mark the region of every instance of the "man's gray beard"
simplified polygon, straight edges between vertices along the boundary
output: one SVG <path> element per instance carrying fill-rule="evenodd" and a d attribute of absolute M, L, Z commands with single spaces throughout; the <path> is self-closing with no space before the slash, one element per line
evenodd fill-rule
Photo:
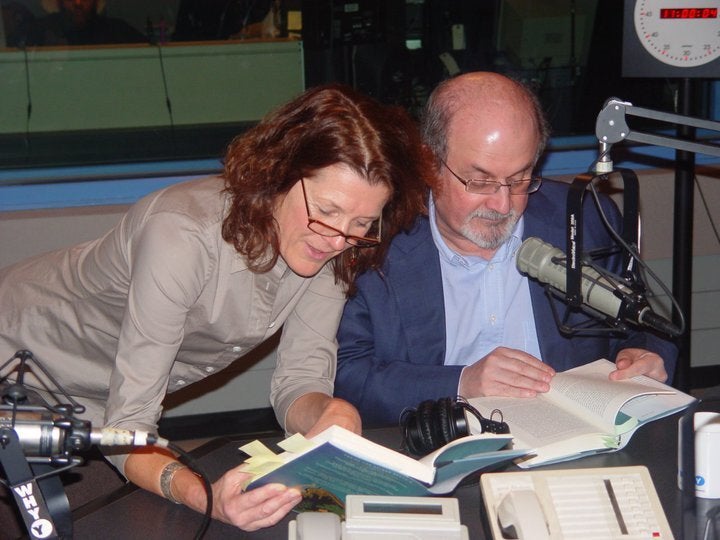
<path fill-rule="evenodd" d="M 509 239 L 519 218 L 513 209 L 507 214 L 502 214 L 496 211 L 490 210 L 477 210 L 471 214 L 461 228 L 461 232 L 464 237 L 482 249 L 492 250 L 496 250 Z M 492 221 L 496 223 L 490 226 L 488 231 L 480 232 L 471 225 L 474 218 L 478 218 Z"/>

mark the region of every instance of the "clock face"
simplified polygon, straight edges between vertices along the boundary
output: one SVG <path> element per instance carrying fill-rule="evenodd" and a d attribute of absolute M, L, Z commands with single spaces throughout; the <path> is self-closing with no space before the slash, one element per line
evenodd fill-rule
<path fill-rule="evenodd" d="M 653 57 L 666 64 L 678 67 L 691 67 L 703 65 L 720 57 L 720 0 L 701 0 L 690 2 L 683 0 L 637 0 L 634 12 L 634 25 L 638 38 L 644 47 Z"/>

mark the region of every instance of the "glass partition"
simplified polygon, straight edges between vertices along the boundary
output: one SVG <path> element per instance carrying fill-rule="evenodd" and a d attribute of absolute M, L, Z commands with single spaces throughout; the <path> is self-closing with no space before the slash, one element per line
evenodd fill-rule
<path fill-rule="evenodd" d="M 606 98 L 618 97 L 639 106 L 674 112 L 679 83 L 675 79 L 621 77 L 623 1 L 615 0 L 241 0 L 0 0 L 0 169 L 209 158 L 219 157 L 231 138 L 259 120 L 266 112 L 309 86 L 332 81 L 346 82 L 387 102 L 397 103 L 418 114 L 434 84 L 457 73 L 478 69 L 500 71 L 524 81 L 537 91 L 553 125 L 553 146 L 593 146 L 594 121 Z M 709 91 L 697 94 L 698 116 L 718 117 Z"/>
<path fill-rule="evenodd" d="M 207 158 L 221 156 L 228 142 L 274 107 L 305 89 L 302 43 L 298 36 L 289 39 L 280 19 L 280 2 L 269 0 L 228 1 L 150 0 L 1 0 L 0 73 L 0 168 L 39 167 Z"/>

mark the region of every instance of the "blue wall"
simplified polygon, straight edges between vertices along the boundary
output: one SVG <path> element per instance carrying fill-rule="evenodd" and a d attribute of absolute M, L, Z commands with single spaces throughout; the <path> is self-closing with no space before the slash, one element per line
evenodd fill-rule
<path fill-rule="evenodd" d="M 217 172 L 221 170 L 221 163 L 216 160 L 189 161 L 34 169 L 0 171 L 0 211 L 11 211 L 100 205 L 131 204 L 148 193 L 187 179 Z M 551 147 L 541 169 L 542 176 L 549 177 L 579 174 L 587 172 L 599 155 L 596 149 L 577 149 L 555 150 Z M 648 146 L 636 146 L 627 149 L 618 147 L 613 152 L 614 166 L 635 169 L 673 167 L 675 150 Z M 553 141 L 553 146 L 566 146 L 569 142 L 590 144 L 590 136 Z M 718 164 L 720 160 L 711 156 L 696 155 L 697 164 Z"/>

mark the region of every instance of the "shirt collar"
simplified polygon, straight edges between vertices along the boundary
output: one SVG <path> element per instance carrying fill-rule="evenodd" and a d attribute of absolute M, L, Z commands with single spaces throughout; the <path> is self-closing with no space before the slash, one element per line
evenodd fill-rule
<path fill-rule="evenodd" d="M 232 244 L 224 241 L 224 249 L 228 249 L 231 253 L 231 273 L 245 271 L 249 271 L 249 265 L 245 256 L 237 252 Z M 284 278 L 292 271 L 282 257 L 283 256 L 278 256 L 276 263 L 270 271 L 275 274 L 280 278 Z M 264 256 L 264 260 L 269 260 L 271 255 L 268 253 Z"/>

